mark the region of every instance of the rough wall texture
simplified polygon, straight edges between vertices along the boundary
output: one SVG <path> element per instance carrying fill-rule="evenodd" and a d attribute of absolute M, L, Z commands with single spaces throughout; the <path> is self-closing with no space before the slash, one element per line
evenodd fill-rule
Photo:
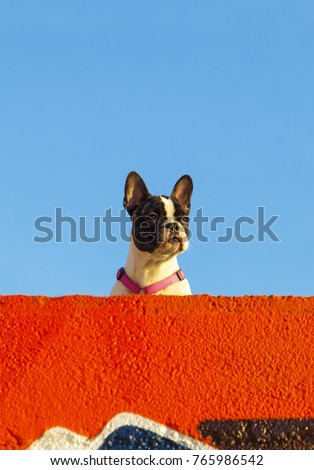
<path fill-rule="evenodd" d="M 268 448 L 312 448 L 314 408 L 314 298 L 278 297 L 213 297 L 205 295 L 182 297 L 134 296 L 100 298 L 84 296 L 71 296 L 60 298 L 16 296 L 0 296 L 0 349 L 1 371 L 0 413 L 0 449 L 26 449 L 50 428 L 63 427 L 81 435 L 93 438 L 101 432 L 108 422 L 121 413 L 139 415 L 199 441 L 223 448 L 236 448 L 236 435 L 239 441 L 238 448 L 259 448 L 261 437 L 267 435 Z"/>

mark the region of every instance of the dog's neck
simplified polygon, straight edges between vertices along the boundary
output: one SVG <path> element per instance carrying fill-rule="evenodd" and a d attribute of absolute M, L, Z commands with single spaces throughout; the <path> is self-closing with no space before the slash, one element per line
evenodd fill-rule
<path fill-rule="evenodd" d="M 156 254 L 147 252 L 140 251 L 131 240 L 127 260 L 125 266 L 126 273 L 135 283 L 142 287 L 146 286 L 161 280 L 175 273 L 179 268 L 176 254 L 166 259 L 158 257 Z"/>

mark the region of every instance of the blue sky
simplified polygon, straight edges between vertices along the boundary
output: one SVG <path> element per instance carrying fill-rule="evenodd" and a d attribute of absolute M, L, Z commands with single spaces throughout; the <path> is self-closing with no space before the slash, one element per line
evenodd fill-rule
<path fill-rule="evenodd" d="M 120 215 L 125 177 L 130 170 L 140 172 L 152 194 L 169 194 L 178 178 L 187 172 L 194 180 L 190 249 L 180 259 L 180 265 L 185 272 L 195 294 L 230 295 L 313 295 L 314 253 L 313 173 L 314 169 L 314 3 L 309 1 L 209 1 L 163 0 L 21 1 L 11 0 L 0 5 L 0 134 L 1 182 L 0 293 L 57 296 L 72 294 L 108 295 L 118 267 L 124 264 L 129 246 L 120 237 L 117 243 L 107 241 L 103 233 L 99 242 L 87 243 L 81 240 L 71 244 L 69 227 L 64 223 L 61 242 L 37 243 L 33 237 L 44 235 L 36 230 L 34 222 L 40 216 L 55 218 L 56 208 L 62 208 L 62 213 L 78 222 L 80 217 L 86 217 L 87 234 L 92 235 L 94 218 L 103 216 L 106 209 L 111 208 L 113 215 Z M 280 241 L 275 243 L 266 233 L 264 242 L 257 240 L 257 207 L 265 207 L 265 222 L 274 215 L 280 216 L 271 227 Z M 242 243 L 233 236 L 229 242 L 218 242 L 228 227 L 233 229 L 240 216 L 250 217 L 255 223 L 241 225 L 242 236 L 254 234 L 254 241 Z M 208 242 L 198 240 L 193 219 L 198 208 L 209 221 L 202 228 Z M 226 217 L 216 232 L 210 231 L 210 221 L 217 216 Z M 113 234 L 120 235 L 117 223 Z"/>

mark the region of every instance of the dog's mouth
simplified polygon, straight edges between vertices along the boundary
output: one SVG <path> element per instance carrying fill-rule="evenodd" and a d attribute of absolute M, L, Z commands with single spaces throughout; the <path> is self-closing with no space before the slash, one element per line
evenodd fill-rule
<path fill-rule="evenodd" d="M 162 250 L 168 253 L 177 253 L 177 254 L 185 250 L 183 248 L 183 243 L 180 237 L 176 235 L 172 235 L 168 237 L 167 237 L 160 246 L 161 250 Z"/>
<path fill-rule="evenodd" d="M 172 235 L 171 235 L 165 240 L 164 244 L 181 244 L 181 240 L 180 237 L 174 234 Z"/>

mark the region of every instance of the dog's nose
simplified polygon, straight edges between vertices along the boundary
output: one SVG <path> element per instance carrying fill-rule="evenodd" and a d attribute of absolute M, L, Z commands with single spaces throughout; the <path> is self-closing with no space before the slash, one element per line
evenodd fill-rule
<path fill-rule="evenodd" d="M 178 232 L 179 230 L 179 228 L 178 223 L 174 222 L 170 222 L 165 224 L 165 227 L 173 232 Z"/>

